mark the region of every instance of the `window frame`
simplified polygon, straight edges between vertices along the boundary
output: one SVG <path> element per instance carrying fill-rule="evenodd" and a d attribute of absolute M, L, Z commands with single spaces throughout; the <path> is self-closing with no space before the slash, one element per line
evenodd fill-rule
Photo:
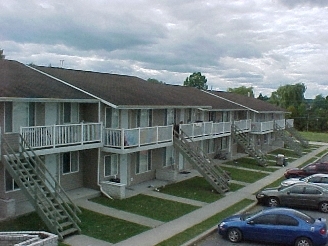
<path fill-rule="evenodd" d="M 112 155 L 105 155 L 104 158 L 104 177 L 106 177 L 117 176 L 119 171 L 118 169 L 118 165 L 119 161 L 118 160 L 119 158 L 118 154 L 114 154 Z M 106 171 L 107 169 L 107 165 L 109 165 L 110 171 L 110 172 L 108 175 Z M 115 169 L 116 169 L 116 173 L 112 173 L 112 170 Z M 109 162 L 106 162 L 106 161 L 109 157 Z M 114 168 L 113 167 L 113 166 L 117 166 Z M 112 158 L 115 157 L 115 159 Z"/>
<path fill-rule="evenodd" d="M 79 172 L 79 165 L 80 167 L 79 160 L 79 152 L 77 151 L 73 151 L 75 152 L 66 152 L 61 154 L 61 163 L 62 175 L 72 174 L 75 173 Z M 63 163 L 67 160 L 64 159 L 66 155 L 68 155 L 69 153 L 69 163 Z M 69 171 L 64 171 L 68 168 L 65 167 L 64 169 L 64 165 L 69 165 Z M 73 167 L 76 166 L 76 169 L 73 170 Z"/>

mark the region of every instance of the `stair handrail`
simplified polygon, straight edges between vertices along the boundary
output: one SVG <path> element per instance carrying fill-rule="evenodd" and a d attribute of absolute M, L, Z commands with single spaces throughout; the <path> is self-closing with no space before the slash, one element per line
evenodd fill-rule
<path fill-rule="evenodd" d="M 242 138 L 246 145 L 247 144 L 250 148 L 250 150 L 252 150 L 254 152 L 253 155 L 261 166 L 265 166 L 267 162 L 267 160 L 265 156 L 262 152 L 261 150 L 256 150 L 254 143 L 249 141 L 248 140 L 243 131 L 238 128 L 239 127 L 234 124 L 231 125 L 233 126 L 231 126 L 234 133 L 234 135 L 238 136 L 237 139 L 237 141 L 241 142 L 241 141 L 238 137 Z M 252 156 L 252 153 L 248 153 L 251 154 Z"/>
<path fill-rule="evenodd" d="M 294 141 L 294 139 L 286 134 L 285 130 L 276 123 L 275 124 L 275 129 L 287 143 L 287 145 L 291 145 L 290 146 L 297 154 L 301 156 L 302 154 L 302 149 L 301 145 L 297 142 Z"/>
<path fill-rule="evenodd" d="M 188 144 L 188 149 L 191 144 L 192 147 L 201 153 L 201 154 L 206 160 L 207 161 L 203 162 L 206 166 L 207 167 L 215 173 L 221 175 L 223 174 L 225 179 L 229 180 L 230 178 L 230 177 L 227 172 L 217 165 L 216 165 L 214 169 L 214 165 L 212 163 L 212 158 L 209 157 L 207 153 L 206 153 L 194 143 L 194 142 L 185 132 L 180 129 L 180 133 L 178 134 L 174 134 L 174 136 L 183 142 L 188 142 L 189 146 Z M 201 161 L 198 156 L 195 157 Z"/>
<path fill-rule="evenodd" d="M 36 189 L 33 189 L 33 188 L 30 182 L 27 182 L 28 187 L 35 192 L 34 194 L 30 193 L 21 180 L 20 177 L 18 177 L 16 178 L 20 181 L 17 182 L 22 184 L 20 185 L 26 189 L 26 190 L 32 197 L 36 197 L 35 199 L 39 198 L 37 196 Z M 9 158 L 11 162 L 14 162 L 15 159 L 17 161 L 21 164 L 22 164 L 20 159 L 15 154 L 11 154 L 6 150 L 8 149 L 4 149 L 7 158 Z M 50 207 L 54 208 L 53 204 L 41 191 L 41 193 L 47 202 L 49 203 Z M 34 179 L 30 173 L 29 173 L 24 165 L 21 165 L 23 168 L 26 172 L 28 177 L 32 179 L 30 180 L 34 180 Z M 11 146 L 8 144 L 7 140 L 3 138 L 4 142 L 8 148 L 9 148 L 12 153 L 15 153 Z M 57 227 L 50 226 L 58 233 L 59 233 L 58 228 L 57 230 L 58 227 L 61 228 L 60 224 L 55 219 Z M 36 182 L 34 182 L 34 185 L 39 188 L 40 191 L 41 189 L 40 185 Z M 39 208 L 37 201 L 36 200 L 35 205 Z M 50 212 L 49 208 L 47 206 L 46 210 L 49 212 Z M 57 215 L 61 215 L 59 213 L 55 208 L 55 210 L 57 213 Z M 50 216 L 50 214 L 53 216 L 51 216 L 53 219 L 54 215 L 51 213 L 49 213 Z M 45 214 L 44 211 L 41 210 L 43 214 Z M 13 160 L 12 156 L 16 157 Z M 33 166 L 32 168 L 35 170 L 35 169 Z M 23 179 L 27 181 L 29 181 L 25 179 L 25 178 Z M 41 181 L 43 184 L 45 183 Z"/>
<path fill-rule="evenodd" d="M 50 187 L 57 191 L 60 190 L 61 193 L 56 192 L 57 195 L 64 204 L 66 208 L 70 211 L 79 222 L 81 222 L 79 218 L 77 217 L 76 212 L 74 212 L 70 206 L 69 206 L 65 200 L 62 195 L 63 194 L 64 196 L 77 212 L 81 213 L 81 211 L 78 206 L 74 203 L 59 183 L 54 177 L 48 170 L 39 156 L 35 153 L 33 149 L 29 144 L 22 136 L 20 133 L 19 135 L 23 143 L 27 146 L 29 150 L 26 149 L 25 148 L 22 143 L 21 147 L 25 149 L 26 151 L 24 152 L 30 156 L 28 157 L 31 157 L 28 152 L 29 151 L 33 154 L 33 156 L 37 159 L 39 164 L 41 164 L 43 169 L 47 171 L 47 173 L 52 180 L 55 184 L 55 186 L 50 182 L 47 180 L 48 178 L 45 174 L 42 169 L 39 170 L 43 176 L 47 181 L 49 183 Z"/>

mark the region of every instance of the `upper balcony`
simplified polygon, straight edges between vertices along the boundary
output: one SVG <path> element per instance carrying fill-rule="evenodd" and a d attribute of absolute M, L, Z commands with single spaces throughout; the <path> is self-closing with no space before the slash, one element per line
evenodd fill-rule
<path fill-rule="evenodd" d="M 117 153 L 129 153 L 137 151 L 158 148 L 167 146 L 172 145 L 173 141 L 173 125 L 167 126 L 142 127 L 129 129 L 120 129 L 104 128 L 104 148 L 112 152 Z"/>
<path fill-rule="evenodd" d="M 47 154 L 52 153 L 61 152 L 65 150 L 69 151 L 93 148 L 97 148 L 102 146 L 102 123 L 80 123 L 78 124 L 71 124 L 57 125 L 43 126 L 21 127 L 20 133 L 23 137 L 36 152 L 42 151 L 42 153 Z"/>
<path fill-rule="evenodd" d="M 252 122 L 251 127 L 251 133 L 256 134 L 262 134 L 270 132 L 273 132 L 275 129 L 275 124 L 277 124 L 281 129 L 285 129 L 287 127 L 293 127 L 293 119 L 281 119 L 279 120 L 275 120 L 263 122 Z"/>

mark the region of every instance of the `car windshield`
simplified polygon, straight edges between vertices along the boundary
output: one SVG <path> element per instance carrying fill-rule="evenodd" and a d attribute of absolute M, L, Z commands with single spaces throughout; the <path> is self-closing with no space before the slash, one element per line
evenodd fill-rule
<path fill-rule="evenodd" d="M 308 215 L 303 213 L 296 210 L 294 211 L 294 215 L 303 220 L 307 223 L 309 224 L 313 224 L 315 221 L 316 220 L 312 217 Z"/>
<path fill-rule="evenodd" d="M 264 210 L 257 210 L 259 211 L 245 213 L 240 216 L 241 220 L 245 220 L 252 217 L 257 214 L 258 214 Z"/>

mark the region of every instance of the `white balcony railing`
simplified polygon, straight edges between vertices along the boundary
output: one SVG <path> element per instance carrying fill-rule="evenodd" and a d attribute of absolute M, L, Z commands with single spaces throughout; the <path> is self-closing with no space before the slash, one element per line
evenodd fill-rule
<path fill-rule="evenodd" d="M 274 121 L 280 128 L 285 129 L 286 127 L 286 120 L 284 119 L 279 119 L 281 120 L 276 120 Z"/>
<path fill-rule="evenodd" d="M 250 131 L 251 129 L 251 120 L 249 119 L 244 119 L 246 120 L 242 120 L 234 121 L 235 126 L 237 126 L 241 131 L 246 132 Z"/>
<path fill-rule="evenodd" d="M 148 127 L 128 129 L 116 129 L 106 128 L 104 131 L 104 146 L 107 147 L 119 148 L 124 149 L 134 147 L 138 147 L 147 145 L 156 144 L 167 142 L 173 142 L 173 125 L 163 126 Z"/>
<path fill-rule="evenodd" d="M 251 132 L 256 133 L 260 133 L 269 132 L 274 130 L 274 121 L 268 121 L 266 122 L 252 122 L 251 125 Z"/>
<path fill-rule="evenodd" d="M 102 123 L 81 123 L 79 124 L 75 124 L 43 126 L 21 127 L 21 134 L 31 147 L 35 149 L 44 148 L 53 148 L 72 145 L 82 145 L 92 143 L 101 142 L 102 138 Z"/>
<path fill-rule="evenodd" d="M 231 133 L 231 122 L 215 122 L 217 123 L 209 122 L 198 122 L 196 123 L 184 124 L 180 124 L 180 129 L 190 137 L 194 138 L 199 137 L 211 136 Z"/>
<path fill-rule="evenodd" d="M 286 119 L 286 125 L 288 125 L 288 127 L 294 127 L 294 119 Z"/>

